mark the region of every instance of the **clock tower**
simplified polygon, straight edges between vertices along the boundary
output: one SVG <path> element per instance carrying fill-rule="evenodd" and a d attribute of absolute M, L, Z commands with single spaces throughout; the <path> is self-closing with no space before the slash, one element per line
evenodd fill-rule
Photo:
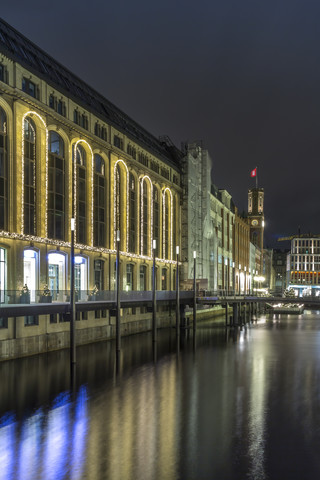
<path fill-rule="evenodd" d="M 250 225 L 250 240 L 255 246 L 259 247 L 262 252 L 263 248 L 264 226 L 264 188 L 253 188 L 248 191 L 248 217 Z"/>

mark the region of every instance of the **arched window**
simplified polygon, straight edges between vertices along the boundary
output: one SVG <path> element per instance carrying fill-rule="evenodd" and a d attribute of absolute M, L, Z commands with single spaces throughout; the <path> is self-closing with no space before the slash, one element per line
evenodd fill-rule
<path fill-rule="evenodd" d="M 170 206 L 171 208 L 170 202 L 169 191 L 167 188 L 163 193 L 163 213 L 162 211 L 163 219 L 163 250 L 162 255 L 163 253 L 163 258 L 169 259 L 171 255 L 170 248 L 171 247 L 170 242 L 169 236 L 170 220 Z"/>
<path fill-rule="evenodd" d="M 99 154 L 95 154 L 94 157 L 94 245 L 103 247 L 105 244 L 106 234 L 105 236 L 106 222 L 106 209 L 105 205 L 106 199 L 106 193 L 105 170 L 105 164 L 103 158 Z"/>
<path fill-rule="evenodd" d="M 141 228 L 141 255 L 151 255 L 151 248 L 152 226 L 152 201 L 151 203 L 152 195 L 152 185 L 151 181 L 149 177 L 143 177 L 141 181 L 141 193 L 140 197 L 141 205 L 141 218 L 140 222 Z"/>
<path fill-rule="evenodd" d="M 173 213 L 172 232 L 172 244 L 174 249 L 179 244 L 177 243 L 179 240 L 177 236 L 177 204 L 176 197 L 173 197 Z"/>
<path fill-rule="evenodd" d="M 78 144 L 76 152 L 76 172 L 77 186 L 76 197 L 77 233 L 77 240 L 79 243 L 86 244 L 86 225 L 87 211 L 86 213 L 87 204 L 86 197 L 87 199 L 86 190 L 86 152 L 82 145 Z"/>
<path fill-rule="evenodd" d="M 114 246 L 116 246 L 116 234 L 119 229 L 120 232 L 120 249 L 123 251 L 128 251 L 129 245 L 129 174 L 127 166 L 123 160 L 118 160 L 114 167 L 114 242 Z"/>
<path fill-rule="evenodd" d="M 121 197 L 122 190 L 121 181 L 121 175 L 120 168 L 119 164 L 116 165 L 115 174 L 115 224 L 116 230 L 120 230 L 121 228 Z"/>
<path fill-rule="evenodd" d="M 134 253 L 136 252 L 136 182 L 133 174 L 130 172 L 129 179 L 129 252 Z"/>
<path fill-rule="evenodd" d="M 24 234 L 36 235 L 36 159 L 35 126 L 33 121 L 27 117 L 24 121 L 24 213 Z"/>
<path fill-rule="evenodd" d="M 159 257 L 160 247 L 160 234 L 159 236 L 160 228 L 160 218 L 159 197 L 159 192 L 157 188 L 154 188 L 153 191 L 153 239 L 156 240 L 156 246 L 155 255 Z"/>
<path fill-rule="evenodd" d="M 86 258 L 76 254 L 75 259 L 75 290 L 77 291 L 78 299 L 80 299 L 86 295 L 87 285 L 87 260 Z"/>
<path fill-rule="evenodd" d="M 27 285 L 27 286 L 30 291 L 30 295 L 31 301 L 35 301 L 35 294 L 38 287 L 38 252 L 32 249 L 24 249 L 24 276 L 23 285 Z"/>
<path fill-rule="evenodd" d="M 66 288 L 65 286 L 66 266 L 66 257 L 64 254 L 57 252 L 53 252 L 48 254 L 48 287 L 52 295 L 54 300 L 58 299 L 63 300 L 63 295 Z"/>
<path fill-rule="evenodd" d="M 7 139 L 7 118 L 4 110 L 0 106 L 0 229 L 6 230 L 8 227 L 7 221 L 8 215 L 8 162 Z"/>
<path fill-rule="evenodd" d="M 65 236 L 65 164 L 64 143 L 62 137 L 57 132 L 51 131 L 49 133 L 49 150 L 48 187 L 48 234 L 49 238 L 59 239 L 63 240 Z"/>

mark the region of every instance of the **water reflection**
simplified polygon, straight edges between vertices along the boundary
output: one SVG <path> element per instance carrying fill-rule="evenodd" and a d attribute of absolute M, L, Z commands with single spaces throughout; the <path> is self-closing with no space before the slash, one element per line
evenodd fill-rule
<path fill-rule="evenodd" d="M 150 334 L 123 339 L 118 371 L 112 341 L 78 348 L 76 376 L 70 376 L 68 351 L 1 364 L 0 374 L 9 381 L 4 382 L 0 402 L 1 411 L 0 430 L 0 480 L 52 479 L 140 479 L 145 480 L 250 479 L 256 480 L 286 478 L 295 480 L 317 478 L 320 473 L 320 462 L 317 454 L 320 444 L 319 420 L 320 376 L 320 324 L 318 314 L 308 314 L 302 317 L 282 317 L 277 321 L 265 315 L 257 324 L 226 330 L 209 323 L 198 327 L 196 352 L 192 335 L 181 335 L 181 344 L 177 350 L 175 331 L 159 331 L 156 360 Z"/>

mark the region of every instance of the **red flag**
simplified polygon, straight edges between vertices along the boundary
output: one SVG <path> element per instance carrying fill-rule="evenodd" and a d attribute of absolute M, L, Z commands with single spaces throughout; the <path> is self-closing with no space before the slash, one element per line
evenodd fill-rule
<path fill-rule="evenodd" d="M 257 173 L 257 166 L 255 169 L 251 171 L 251 177 L 256 177 Z"/>

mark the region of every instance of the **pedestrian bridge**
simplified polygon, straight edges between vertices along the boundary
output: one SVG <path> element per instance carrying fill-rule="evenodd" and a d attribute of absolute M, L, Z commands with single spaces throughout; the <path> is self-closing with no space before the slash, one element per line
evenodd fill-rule
<path fill-rule="evenodd" d="M 56 300 L 48 297 L 44 297 L 40 295 L 31 295 L 28 303 L 21 303 L 21 295 L 13 295 L 7 294 L 6 299 L 10 300 L 5 303 L 1 303 L 0 310 L 0 317 L 17 317 L 26 315 L 65 314 L 70 312 L 69 292 L 60 292 Z M 220 305 L 224 307 L 228 304 L 253 304 L 302 303 L 309 307 L 320 307 L 320 297 L 287 298 L 246 295 L 227 294 L 226 292 L 206 292 L 206 295 L 200 295 L 196 297 L 196 304 L 203 306 L 207 305 L 209 306 Z M 90 295 L 86 292 L 81 292 L 76 298 L 76 311 L 90 311 L 102 309 L 112 310 L 116 308 L 116 291 L 102 291 L 95 295 Z M 152 291 L 120 291 L 120 302 L 121 308 L 147 307 L 152 307 Z M 156 302 L 162 304 L 169 304 L 175 307 L 176 303 L 176 291 L 156 291 Z M 182 308 L 187 305 L 193 305 L 194 299 L 194 291 L 179 291 L 179 301 Z M 31 301 L 33 297 L 36 301 Z"/>

